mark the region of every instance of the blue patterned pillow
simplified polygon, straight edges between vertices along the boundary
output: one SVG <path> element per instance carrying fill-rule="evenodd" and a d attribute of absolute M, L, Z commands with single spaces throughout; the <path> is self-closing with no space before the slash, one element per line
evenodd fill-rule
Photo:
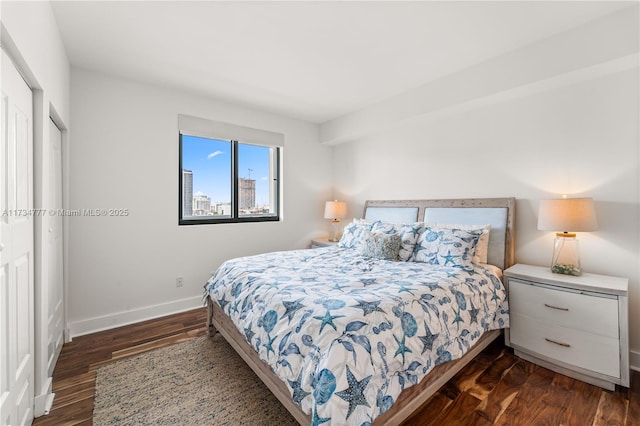
<path fill-rule="evenodd" d="M 377 259 L 397 261 L 401 242 L 400 236 L 397 234 L 387 234 L 365 231 L 363 237 L 362 243 L 360 247 L 360 252 L 363 256 Z"/>
<path fill-rule="evenodd" d="M 473 259 L 477 244 L 482 234 L 482 230 L 466 230 L 454 228 L 441 228 L 426 226 L 423 232 L 420 236 L 416 245 L 413 258 L 414 262 L 422 262 L 431 264 L 461 268 L 468 270 L 473 269 Z"/>
<path fill-rule="evenodd" d="M 482 231 L 482 234 L 476 246 L 473 263 L 488 263 L 489 238 L 491 229 L 491 224 L 483 225 L 450 224 L 429 224 L 426 226 L 430 226 L 438 228 L 454 228 L 466 230 L 475 230 Z"/>
<path fill-rule="evenodd" d="M 362 242 L 363 238 L 363 233 L 371 230 L 373 223 L 368 221 L 358 219 L 354 219 L 354 221 L 347 225 L 344 229 L 343 234 L 337 244 L 338 247 L 345 248 L 355 248 L 359 247 Z"/>
<path fill-rule="evenodd" d="M 388 222 L 379 222 L 381 221 L 373 223 L 372 232 L 387 234 L 392 235 L 392 234 L 399 235 L 401 242 L 398 256 L 398 260 L 403 261 L 409 261 L 413 255 L 416 244 L 425 224 L 420 222 L 405 224 L 396 224 Z"/>

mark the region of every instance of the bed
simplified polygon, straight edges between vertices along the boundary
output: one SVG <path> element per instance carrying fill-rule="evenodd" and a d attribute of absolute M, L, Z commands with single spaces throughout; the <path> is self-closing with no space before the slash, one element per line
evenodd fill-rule
<path fill-rule="evenodd" d="M 505 289 L 501 282 L 501 271 L 514 264 L 514 198 L 479 199 L 366 201 L 362 218 L 346 226 L 341 242 L 335 247 L 272 253 L 230 260 L 221 265 L 205 286 L 210 336 L 218 332 L 227 340 L 300 424 L 400 424 L 500 334 L 502 328 L 508 327 L 508 308 Z"/>

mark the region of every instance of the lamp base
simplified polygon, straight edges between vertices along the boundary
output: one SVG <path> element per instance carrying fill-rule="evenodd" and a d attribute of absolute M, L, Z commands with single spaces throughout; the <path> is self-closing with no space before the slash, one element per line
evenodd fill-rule
<path fill-rule="evenodd" d="M 568 264 L 553 264 L 550 270 L 554 273 L 567 275 L 578 276 L 582 275 L 582 272 L 579 266 Z"/>
<path fill-rule="evenodd" d="M 554 248 L 551 266 L 551 272 L 566 275 L 579 276 L 583 273 L 580 264 L 578 245 L 578 241 L 574 233 L 557 233 L 554 243 Z"/>
<path fill-rule="evenodd" d="M 332 219 L 331 224 L 331 233 L 328 239 L 328 241 L 333 242 L 338 242 L 340 239 L 339 230 L 339 226 L 340 220 L 338 219 Z"/>

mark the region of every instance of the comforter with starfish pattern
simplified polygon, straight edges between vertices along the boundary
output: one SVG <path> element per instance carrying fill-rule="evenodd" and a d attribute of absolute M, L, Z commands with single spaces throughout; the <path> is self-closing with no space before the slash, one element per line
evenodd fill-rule
<path fill-rule="evenodd" d="M 312 416 L 312 424 L 351 425 L 367 425 L 391 407 L 402 390 L 417 383 L 436 365 L 461 357 L 486 331 L 509 326 L 505 287 L 492 268 L 478 264 L 471 270 L 412 262 L 396 262 L 363 257 L 357 250 L 330 247 L 320 249 L 277 252 L 230 260 L 222 264 L 206 285 L 206 294 L 219 304 L 257 353 L 287 385 L 293 400 Z"/>

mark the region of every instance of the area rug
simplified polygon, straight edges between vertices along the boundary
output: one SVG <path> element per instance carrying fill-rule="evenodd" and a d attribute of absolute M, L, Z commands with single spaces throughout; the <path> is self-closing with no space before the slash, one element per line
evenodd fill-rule
<path fill-rule="evenodd" d="M 213 339 L 206 336 L 152 351 L 100 367 L 97 371 L 93 425 L 294 425 L 298 424 L 268 389 L 218 333 Z"/>

